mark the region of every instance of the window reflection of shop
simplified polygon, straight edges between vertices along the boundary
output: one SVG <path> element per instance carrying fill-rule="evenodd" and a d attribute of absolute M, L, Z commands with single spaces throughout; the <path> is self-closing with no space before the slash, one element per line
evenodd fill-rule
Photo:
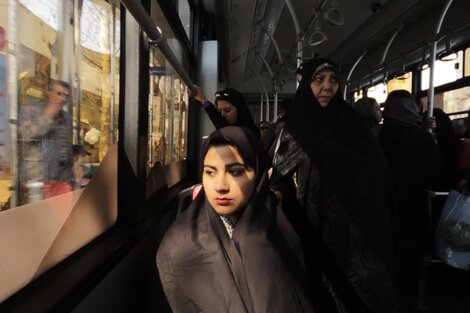
<path fill-rule="evenodd" d="M 19 0 L 7 2 L 0 12 L 0 119 L 6 119 L 6 123 L 0 122 L 0 208 L 4 209 L 22 203 L 20 187 L 25 184 L 23 158 L 25 141 L 20 138 L 17 131 L 21 126 L 20 114 L 25 106 L 38 106 L 45 103 L 48 85 L 51 80 L 63 80 L 71 84 L 71 96 L 64 109 L 73 117 L 74 134 L 70 136 L 70 144 L 81 144 L 92 155 L 86 156 L 84 166 L 94 172 L 106 153 L 109 145 L 116 142 L 118 129 L 119 69 L 119 36 L 120 31 L 118 3 L 99 0 L 46 0 Z M 9 47 L 12 54 L 8 57 L 6 46 L 8 13 L 13 17 L 15 34 L 10 34 Z M 1 87 L 3 81 L 11 87 L 12 96 L 7 98 L 8 92 Z M 11 113 L 11 121 L 19 120 L 17 125 L 7 122 Z M 12 205 L 7 205 L 8 199 L 12 199 Z"/>
<path fill-rule="evenodd" d="M 150 169 L 157 162 L 163 165 L 176 161 L 182 160 L 186 158 L 187 119 L 187 100 L 188 102 L 187 88 L 175 74 L 168 74 L 166 68 L 160 65 L 165 63 L 164 58 L 159 51 L 153 50 L 151 55 L 150 70 L 150 82 L 149 121 L 149 153 L 148 164 Z"/>

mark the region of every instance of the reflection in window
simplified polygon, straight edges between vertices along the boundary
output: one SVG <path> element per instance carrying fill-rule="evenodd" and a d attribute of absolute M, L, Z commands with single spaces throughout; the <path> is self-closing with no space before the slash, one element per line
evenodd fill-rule
<path fill-rule="evenodd" d="M 2 2 L 0 13 L 0 32 L 5 31 L 8 49 L 0 44 L 0 211 L 10 210 L 0 214 L 0 222 L 9 228 L 0 227 L 2 265 L 2 280 L 8 282 L 0 287 L 0 302 L 49 268 L 61 261 L 113 225 L 117 217 L 117 150 L 112 148 L 103 162 L 103 155 L 117 138 L 110 135 L 118 129 L 117 108 L 119 92 L 119 45 L 119 2 L 98 0 L 11 0 Z M 84 188 L 93 176 L 98 179 L 91 181 L 96 188 Z M 105 175 L 96 172 L 98 165 L 105 168 Z M 100 194 L 89 195 L 98 189 Z M 5 110 L 9 115 L 5 123 Z M 76 12 L 77 5 L 83 5 Z"/>
<path fill-rule="evenodd" d="M 457 59 L 453 60 L 445 61 L 437 60 L 435 61 L 434 78 L 434 87 L 442 85 L 448 83 L 453 82 L 463 77 L 463 51 L 458 51 L 457 55 Z M 427 90 L 429 87 L 430 71 L 429 67 L 425 67 L 427 68 L 421 71 L 421 90 Z"/>
<path fill-rule="evenodd" d="M 19 0 L 19 3 L 23 4 L 28 10 L 55 30 L 57 31 L 59 28 L 59 14 L 62 10 L 58 6 L 63 2 L 58 0 Z"/>
<path fill-rule="evenodd" d="M 186 158 L 187 141 L 187 117 L 188 89 L 177 75 L 172 73 L 168 73 L 165 67 L 166 61 L 164 57 L 158 49 L 152 49 L 150 56 L 150 86 L 149 109 L 149 146 L 148 165 L 150 169 L 157 162 L 163 165 L 176 161 L 182 160 Z"/>

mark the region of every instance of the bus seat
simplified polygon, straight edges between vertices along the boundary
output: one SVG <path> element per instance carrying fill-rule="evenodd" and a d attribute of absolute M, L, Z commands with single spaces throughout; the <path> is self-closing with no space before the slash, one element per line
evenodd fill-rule
<path fill-rule="evenodd" d="M 195 199 L 199 192 L 202 188 L 202 184 L 199 183 L 184 189 L 178 193 L 176 200 L 176 209 L 175 218 L 179 216 L 182 212 L 186 210 L 194 199 Z"/>

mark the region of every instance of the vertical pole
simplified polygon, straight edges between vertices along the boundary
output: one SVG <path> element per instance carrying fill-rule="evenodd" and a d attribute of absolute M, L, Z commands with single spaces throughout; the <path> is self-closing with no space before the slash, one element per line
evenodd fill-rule
<path fill-rule="evenodd" d="M 9 6 L 8 15 L 8 69 L 9 67 L 8 76 L 9 88 L 8 92 L 9 124 L 9 137 L 10 159 L 10 166 L 12 186 L 12 191 L 10 199 L 10 207 L 16 207 L 18 204 L 18 193 L 20 181 L 19 178 L 19 169 L 17 141 L 17 131 L 19 114 L 18 113 L 18 55 L 19 51 L 17 25 L 18 27 L 17 12 L 17 0 L 8 0 L 8 8 Z"/>
<path fill-rule="evenodd" d="M 434 102 L 434 70 L 436 55 L 437 43 L 437 39 L 433 41 L 431 46 L 430 59 L 430 74 L 429 78 L 428 99 L 429 104 L 428 109 L 428 113 L 427 117 L 429 118 L 433 116 Z M 440 31 L 443 21 L 448 10 L 453 0 L 448 0 L 445 6 L 442 11 L 437 25 L 435 34 L 438 35 Z M 428 131 L 430 132 L 432 131 L 429 127 Z"/>

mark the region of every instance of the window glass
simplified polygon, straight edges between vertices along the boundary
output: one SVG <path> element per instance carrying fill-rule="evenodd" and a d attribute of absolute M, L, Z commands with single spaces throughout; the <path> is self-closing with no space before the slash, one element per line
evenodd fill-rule
<path fill-rule="evenodd" d="M 448 83 L 453 82 L 463 77 L 463 51 L 458 51 L 456 59 L 451 59 L 447 61 L 442 61 L 438 59 L 435 61 L 434 82 L 434 87 L 442 85 Z M 425 67 L 425 69 L 421 71 L 421 90 L 427 90 L 429 87 L 430 71 L 429 67 Z"/>
<path fill-rule="evenodd" d="M 363 91 L 361 90 L 357 90 L 359 91 L 355 91 L 353 96 L 354 98 L 354 102 L 355 102 L 361 98 L 363 97 Z"/>
<path fill-rule="evenodd" d="M 12 179 L 11 176 L 11 160 L 9 152 L 9 125 L 8 121 L 9 117 L 8 104 L 8 82 L 7 39 L 8 29 L 9 31 L 8 18 L 9 6 L 5 3 L 0 11 L 0 211 L 8 206 L 8 202 L 10 198 L 11 194 L 10 188 Z"/>
<path fill-rule="evenodd" d="M 395 78 L 388 81 L 387 85 L 388 93 L 390 93 L 395 90 L 399 90 L 401 89 L 406 90 L 412 93 L 412 74 L 411 72 L 407 72 L 403 74 L 402 75 L 398 74 L 400 76 L 395 76 Z"/>
<path fill-rule="evenodd" d="M 149 154 L 148 165 L 150 169 L 157 162 L 163 165 L 176 161 L 182 160 L 186 158 L 187 140 L 187 125 L 188 121 L 187 116 L 188 88 L 176 74 L 171 74 L 160 64 L 164 64 L 164 56 L 156 49 L 152 49 L 151 55 L 150 80 L 149 115 Z"/>
<path fill-rule="evenodd" d="M 470 48 L 467 48 L 465 51 L 465 56 L 464 60 L 465 60 L 464 72 L 465 77 L 466 77 L 470 76 Z"/>
<path fill-rule="evenodd" d="M 185 30 L 186 34 L 190 40 L 191 38 L 191 14 L 192 14 L 188 0 L 179 0 L 178 3 L 178 13 L 181 21 Z"/>
<path fill-rule="evenodd" d="M 117 140 L 118 121 L 120 28 L 119 2 L 98 0 L 11 0 L 2 2 L 0 13 L 0 212 L 0 252 L 4 269 L 0 289 L 0 301 L 19 288 L 87 243 L 113 224 L 117 216 L 117 178 L 117 150 L 111 147 Z M 100 170 L 103 166 L 112 183 L 106 180 Z M 101 193 L 90 198 L 90 194 L 98 189 Z M 95 189 L 89 189 L 87 184 L 94 184 Z M 109 157 L 108 150 L 114 157 Z"/>
<path fill-rule="evenodd" d="M 388 94 L 387 91 L 387 84 L 381 83 L 378 84 L 373 86 L 369 88 L 368 87 L 367 93 L 368 97 L 375 98 L 378 103 L 384 103 L 386 99 Z"/>
<path fill-rule="evenodd" d="M 467 113 L 470 107 L 470 87 L 469 86 L 458 89 L 444 92 L 443 101 L 443 109 L 446 113 L 450 113 L 465 112 L 460 115 L 454 114 L 450 116 L 451 119 L 464 117 L 462 116 Z"/>
<path fill-rule="evenodd" d="M 188 89 L 171 65 L 157 47 L 152 47 L 150 51 L 150 77 L 149 120 L 148 163 L 149 170 L 157 161 L 162 165 L 166 165 L 172 162 L 182 160 L 186 158 L 187 141 L 187 127 L 188 121 L 187 117 Z M 177 59 L 183 66 L 189 64 L 188 60 L 183 56 L 181 43 L 175 37 L 157 2 L 151 2 L 151 14 Z"/>

